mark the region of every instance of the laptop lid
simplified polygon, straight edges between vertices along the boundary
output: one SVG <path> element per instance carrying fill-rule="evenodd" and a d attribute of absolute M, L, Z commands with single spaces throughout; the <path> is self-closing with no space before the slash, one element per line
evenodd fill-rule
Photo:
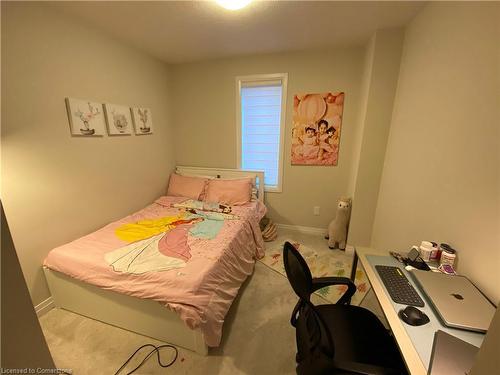
<path fill-rule="evenodd" d="M 469 373 L 474 363 L 475 358 L 479 348 L 443 331 L 439 330 L 434 334 L 434 339 L 428 374 L 431 375 L 464 375 Z"/>
<path fill-rule="evenodd" d="M 411 272 L 424 292 L 427 296 L 445 325 L 452 327 L 481 332 L 486 332 L 495 312 L 495 307 L 484 296 L 466 277 L 446 275 L 442 273 L 416 270 Z"/>

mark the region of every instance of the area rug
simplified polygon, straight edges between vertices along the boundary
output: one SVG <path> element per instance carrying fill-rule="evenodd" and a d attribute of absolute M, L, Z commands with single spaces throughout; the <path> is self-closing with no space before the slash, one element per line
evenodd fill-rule
<path fill-rule="evenodd" d="M 333 250 L 327 250 L 318 252 L 313 249 L 292 240 L 287 240 L 296 247 L 306 261 L 313 277 L 325 277 L 329 276 L 350 277 L 352 261 L 352 255 L 348 255 L 343 251 L 337 249 Z M 266 249 L 266 255 L 259 261 L 285 277 L 286 277 L 283 261 L 283 246 L 284 242 L 276 241 L 276 244 Z M 358 266 L 355 278 L 355 283 L 357 290 L 351 301 L 351 305 L 359 305 L 370 289 L 370 285 L 362 268 Z M 326 287 L 314 292 L 329 302 L 335 303 L 345 291 L 348 287 L 341 285 L 335 285 Z"/>

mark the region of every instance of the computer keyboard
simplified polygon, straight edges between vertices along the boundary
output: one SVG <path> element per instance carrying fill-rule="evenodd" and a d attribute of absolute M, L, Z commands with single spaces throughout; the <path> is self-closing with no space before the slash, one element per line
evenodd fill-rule
<path fill-rule="evenodd" d="M 410 305 L 419 307 L 423 307 L 425 304 L 402 271 L 397 267 L 392 266 L 376 265 L 375 267 L 381 279 L 393 301 L 400 304 Z"/>

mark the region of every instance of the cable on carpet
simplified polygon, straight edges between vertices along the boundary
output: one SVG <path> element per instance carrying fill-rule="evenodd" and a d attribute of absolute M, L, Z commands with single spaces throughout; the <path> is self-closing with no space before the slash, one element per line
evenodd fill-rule
<path fill-rule="evenodd" d="M 127 375 L 132 374 L 145 364 L 146 361 L 150 358 L 153 353 L 156 353 L 158 363 L 162 368 L 166 368 L 171 366 L 177 359 L 178 355 L 178 351 L 176 347 L 172 345 L 168 344 L 157 346 L 150 344 L 145 344 L 138 348 L 127 360 L 118 370 L 115 374 L 116 375 L 122 372 L 122 371 L 130 362 L 140 350 L 146 347 L 153 347 L 154 349 L 149 352 L 140 363 L 140 364 L 131 371 L 126 374 Z M 160 348 L 172 348 L 175 353 L 174 357 L 169 363 L 165 364 L 161 363 L 160 352 Z"/>

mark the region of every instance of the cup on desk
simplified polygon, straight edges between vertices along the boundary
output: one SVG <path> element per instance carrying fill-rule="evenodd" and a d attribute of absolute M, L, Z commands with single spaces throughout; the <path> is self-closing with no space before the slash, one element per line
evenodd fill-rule
<path fill-rule="evenodd" d="M 433 248 L 432 243 L 431 243 L 427 241 L 422 241 L 420 246 L 419 248 L 420 256 L 425 262 L 429 262 L 431 260 L 431 256 L 433 251 Z"/>
<path fill-rule="evenodd" d="M 456 254 L 456 250 L 451 247 L 450 245 L 443 243 L 440 246 L 441 250 L 442 250 L 440 262 L 441 265 L 447 264 L 453 266 L 455 265 Z"/>
<path fill-rule="evenodd" d="M 438 244 L 435 242 L 430 242 L 432 245 L 432 249 L 431 258 L 430 256 L 431 261 L 439 261 L 441 252 L 440 251 Z"/>

